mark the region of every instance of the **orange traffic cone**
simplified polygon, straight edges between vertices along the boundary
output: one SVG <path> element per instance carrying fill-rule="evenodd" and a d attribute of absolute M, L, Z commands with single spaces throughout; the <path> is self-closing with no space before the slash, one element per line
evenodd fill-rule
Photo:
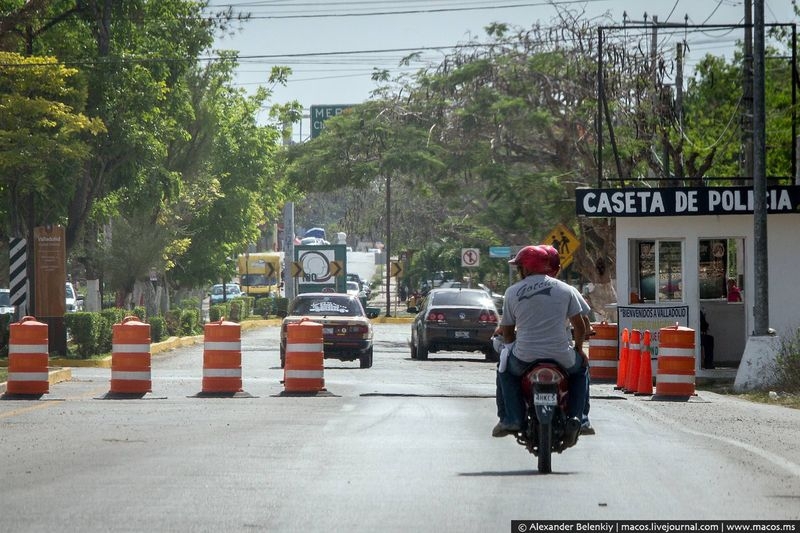
<path fill-rule="evenodd" d="M 623 391 L 627 394 L 631 394 L 634 393 L 638 384 L 638 377 L 640 361 L 641 343 L 641 331 L 634 329 L 630 333 L 629 356 L 628 367 Z"/>
<path fill-rule="evenodd" d="M 629 350 L 629 336 L 628 329 L 624 328 L 621 335 L 620 361 L 619 361 L 617 379 L 615 389 L 620 390 L 624 388 L 625 378 L 627 373 L 627 369 Z"/>
<path fill-rule="evenodd" d="M 641 350 L 639 374 L 635 395 L 653 395 L 651 353 L 650 349 L 651 339 L 651 334 L 649 330 L 645 330 L 643 337 L 643 345 Z"/>

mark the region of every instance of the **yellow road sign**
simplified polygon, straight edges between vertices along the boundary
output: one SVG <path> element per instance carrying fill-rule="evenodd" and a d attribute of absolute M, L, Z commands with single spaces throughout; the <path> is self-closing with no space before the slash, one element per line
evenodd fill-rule
<path fill-rule="evenodd" d="M 391 277 L 402 277 L 403 270 L 403 266 L 402 262 L 398 261 L 395 261 L 391 262 Z"/>
<path fill-rule="evenodd" d="M 329 271 L 331 276 L 334 277 L 340 276 L 344 270 L 342 261 L 334 260 L 329 263 Z"/>
<path fill-rule="evenodd" d="M 291 269 L 291 276 L 295 278 L 300 278 L 305 276 L 303 269 L 302 264 L 303 263 L 295 261 L 297 262 L 292 262 Z"/>
<path fill-rule="evenodd" d="M 573 232 L 563 224 L 559 223 L 544 239 L 541 244 L 546 244 L 554 246 L 559 252 L 561 264 L 561 268 L 565 268 L 570 265 L 573 260 L 573 255 L 580 245 L 580 242 Z"/>

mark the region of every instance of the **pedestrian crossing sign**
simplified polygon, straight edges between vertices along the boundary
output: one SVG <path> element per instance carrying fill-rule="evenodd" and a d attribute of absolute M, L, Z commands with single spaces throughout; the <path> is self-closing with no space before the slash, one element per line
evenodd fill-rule
<path fill-rule="evenodd" d="M 543 240 L 541 244 L 551 245 L 559 251 L 561 266 L 562 270 L 572 263 L 574 254 L 580 245 L 580 242 L 573 232 L 563 224 L 559 223 Z"/>

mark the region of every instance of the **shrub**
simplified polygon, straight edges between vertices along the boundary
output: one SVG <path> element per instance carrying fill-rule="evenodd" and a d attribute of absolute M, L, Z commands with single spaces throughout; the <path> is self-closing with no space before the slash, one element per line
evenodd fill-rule
<path fill-rule="evenodd" d="M 283 318 L 287 315 L 288 309 L 288 302 L 289 304 L 288 298 L 283 297 L 275 298 L 275 313 L 278 317 Z"/>
<path fill-rule="evenodd" d="M 242 299 L 238 298 L 229 302 L 230 312 L 230 320 L 237 322 L 241 322 L 243 318 L 243 304 Z"/>
<path fill-rule="evenodd" d="M 168 335 L 165 317 L 159 316 L 154 316 L 149 318 L 149 323 L 151 327 L 151 342 L 159 342 L 166 339 Z"/>
<path fill-rule="evenodd" d="M 271 314 L 272 310 L 273 302 L 274 298 L 259 298 L 254 301 L 253 308 L 253 314 L 259 316 L 265 317 Z"/>
<path fill-rule="evenodd" d="M 0 357 L 7 357 L 8 353 L 8 345 L 9 339 L 10 325 L 13 320 L 13 315 L 9 314 L 0 315 Z"/>
<path fill-rule="evenodd" d="M 168 336 L 178 336 L 180 332 L 181 320 L 181 309 L 170 309 L 164 316 L 166 324 L 166 329 Z"/>
<path fill-rule="evenodd" d="M 89 312 L 79 312 L 65 314 L 65 324 L 71 335 L 78 357 L 87 358 L 110 351 L 111 347 L 111 337 L 112 331 L 111 326 L 108 322 L 108 318 L 99 313 Z"/>
<path fill-rule="evenodd" d="M 120 323 L 129 313 L 127 310 L 118 308 L 111 308 L 107 309 L 104 309 L 99 313 L 104 321 L 100 324 L 101 330 L 98 335 L 100 340 L 99 341 L 98 353 L 106 353 L 111 351 L 112 349 L 113 325 Z"/>
<path fill-rule="evenodd" d="M 226 304 L 218 304 L 210 306 L 209 311 L 209 319 L 211 322 L 215 322 L 219 321 L 222 317 L 227 317 L 228 308 Z"/>
<path fill-rule="evenodd" d="M 181 311 L 180 318 L 180 328 L 179 335 L 184 336 L 197 334 L 200 330 L 200 322 L 199 311 L 196 309 L 185 309 Z"/>
<path fill-rule="evenodd" d="M 800 392 L 800 329 L 796 329 L 793 336 L 782 337 L 780 350 L 776 358 L 776 383 L 783 390 L 787 392 Z"/>

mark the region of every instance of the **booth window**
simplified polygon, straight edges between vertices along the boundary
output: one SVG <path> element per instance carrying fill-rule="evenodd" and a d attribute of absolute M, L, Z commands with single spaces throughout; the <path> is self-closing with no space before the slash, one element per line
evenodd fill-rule
<path fill-rule="evenodd" d="M 698 261 L 699 299 L 722 299 L 727 297 L 727 279 L 733 278 L 739 287 L 741 284 L 741 273 L 743 262 L 743 239 L 731 238 L 714 238 L 699 240 Z"/>
<path fill-rule="evenodd" d="M 630 255 L 635 263 L 631 269 L 637 279 L 631 279 L 631 304 L 637 297 L 640 301 L 658 303 L 664 302 L 683 301 L 682 281 L 683 277 L 683 241 L 655 240 L 633 240 L 634 253 Z"/>

